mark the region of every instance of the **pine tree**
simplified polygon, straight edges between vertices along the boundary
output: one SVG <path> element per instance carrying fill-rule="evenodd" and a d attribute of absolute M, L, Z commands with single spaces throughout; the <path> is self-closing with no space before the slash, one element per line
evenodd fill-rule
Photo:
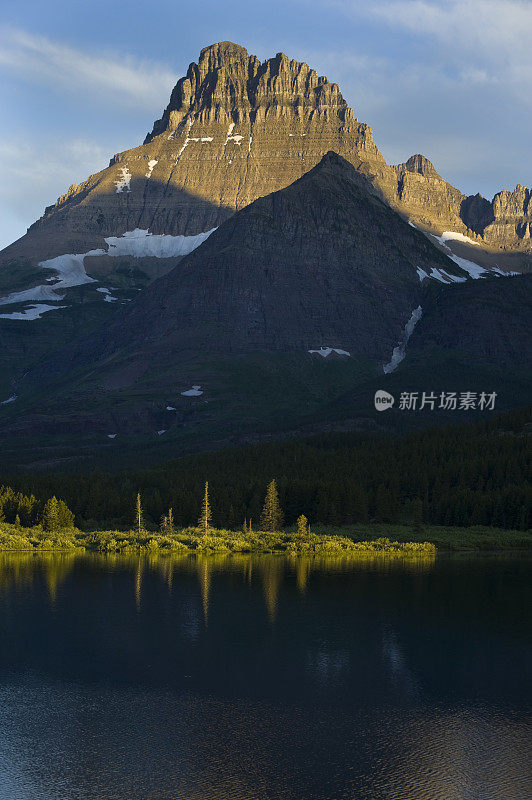
<path fill-rule="evenodd" d="M 200 517 L 198 521 L 198 526 L 202 531 L 204 535 L 207 535 L 212 517 L 212 514 L 209 499 L 208 486 L 208 482 L 206 482 L 204 495 Z"/>
<path fill-rule="evenodd" d="M 74 525 L 74 514 L 70 510 L 64 501 L 58 499 L 57 506 L 58 528 L 72 528 Z"/>
<path fill-rule="evenodd" d="M 173 511 L 170 507 L 167 515 L 163 515 L 160 526 L 161 532 L 167 535 L 171 535 L 175 533 L 175 528 L 174 524 Z"/>
<path fill-rule="evenodd" d="M 303 515 L 300 515 L 297 520 L 297 533 L 299 537 L 304 538 L 310 533 L 310 529 L 307 518 Z"/>
<path fill-rule="evenodd" d="M 140 536 L 141 532 L 143 528 L 143 512 L 142 507 L 141 496 L 139 492 L 136 499 L 135 519 L 138 535 Z"/>
<path fill-rule="evenodd" d="M 283 522 L 283 513 L 280 506 L 277 488 L 275 479 L 273 479 L 268 486 L 260 523 L 263 531 L 278 531 L 282 528 Z"/>
<path fill-rule="evenodd" d="M 42 520 L 44 530 L 51 532 L 57 531 L 60 526 L 59 523 L 59 510 L 57 498 L 54 496 L 45 503 Z"/>

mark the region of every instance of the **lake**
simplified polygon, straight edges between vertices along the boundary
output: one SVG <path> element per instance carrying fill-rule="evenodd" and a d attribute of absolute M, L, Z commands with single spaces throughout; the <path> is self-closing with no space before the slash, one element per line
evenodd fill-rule
<path fill-rule="evenodd" d="M 531 556 L 454 555 L 419 561 L 286 559 L 274 556 L 154 558 L 48 554 L 0 554 L 0 800 L 420 800 L 523 800 L 530 796 L 531 688 Z"/>

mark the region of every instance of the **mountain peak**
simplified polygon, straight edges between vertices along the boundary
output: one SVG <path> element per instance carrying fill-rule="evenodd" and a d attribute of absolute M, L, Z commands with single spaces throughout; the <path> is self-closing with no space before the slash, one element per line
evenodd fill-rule
<path fill-rule="evenodd" d="M 201 50 L 197 65 L 197 69 L 202 78 L 221 69 L 231 71 L 236 70 L 237 75 L 242 69 L 245 76 L 249 62 L 258 61 L 255 56 L 250 57 L 247 51 L 244 47 L 229 41 L 222 41 L 224 42 L 215 43 Z M 190 65 L 187 77 L 190 77 L 191 69 L 194 73 L 195 63 Z"/>
<path fill-rule="evenodd" d="M 249 58 L 246 48 L 238 44 L 228 41 L 221 41 L 223 42 L 214 43 L 202 49 L 200 53 L 199 64 L 200 64 L 206 60 L 210 61 L 212 59 L 218 61 L 224 61 L 229 60 L 234 57 L 240 58 L 242 57 Z"/>
<path fill-rule="evenodd" d="M 404 164 L 405 169 L 409 172 L 420 174 L 425 177 L 440 177 L 434 166 L 430 160 L 421 154 L 414 154 Z"/>
<path fill-rule="evenodd" d="M 249 124 L 268 115 L 290 119 L 298 125 L 316 115 L 327 123 L 336 118 L 339 124 L 356 124 L 353 112 L 344 99 L 337 84 L 329 82 L 326 77 L 320 76 L 306 63 L 293 60 L 281 52 L 261 63 L 255 55 L 249 55 L 244 47 L 225 40 L 202 49 L 197 63 L 191 63 L 185 77 L 178 81 L 162 117 L 155 122 L 152 132 L 146 137 L 145 144 L 163 133 L 175 131 L 185 118 L 190 121 L 198 120 L 204 123 L 245 121 Z"/>

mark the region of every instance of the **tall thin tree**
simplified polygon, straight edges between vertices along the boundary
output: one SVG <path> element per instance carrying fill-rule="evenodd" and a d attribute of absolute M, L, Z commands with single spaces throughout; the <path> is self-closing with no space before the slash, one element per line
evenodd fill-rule
<path fill-rule="evenodd" d="M 282 528 L 283 522 L 283 513 L 281 508 L 275 479 L 273 479 L 268 486 L 260 522 L 262 530 L 269 531 L 278 531 Z"/>
<path fill-rule="evenodd" d="M 202 529 L 203 533 L 206 535 L 208 532 L 210 524 L 212 517 L 212 513 L 209 499 L 208 482 L 206 482 L 200 517 L 198 523 L 198 527 Z"/>
<path fill-rule="evenodd" d="M 140 535 L 143 528 L 143 512 L 142 507 L 141 496 L 139 492 L 136 499 L 135 516 L 136 525 L 138 534 Z"/>

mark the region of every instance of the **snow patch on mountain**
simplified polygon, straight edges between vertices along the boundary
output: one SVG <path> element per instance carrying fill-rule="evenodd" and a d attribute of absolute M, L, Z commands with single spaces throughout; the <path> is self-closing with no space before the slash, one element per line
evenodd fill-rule
<path fill-rule="evenodd" d="M 393 372 L 405 357 L 406 353 L 406 347 L 409 339 L 412 334 L 415 327 L 422 315 L 422 307 L 420 306 L 413 310 L 409 320 L 406 324 L 404 329 L 405 333 L 402 341 L 394 348 L 390 362 L 384 365 L 383 366 L 383 372 L 386 374 Z"/>
<path fill-rule="evenodd" d="M 104 301 L 107 302 L 114 302 L 118 300 L 118 298 L 112 295 L 110 290 L 106 288 L 102 287 L 98 287 L 96 291 L 101 293 L 105 295 L 104 297 Z"/>
<path fill-rule="evenodd" d="M 149 233 L 149 230 L 139 229 L 129 231 L 118 237 L 107 237 L 105 240 L 108 246 L 108 251 L 103 254 L 113 257 L 132 256 L 136 258 L 147 257 L 167 258 L 187 255 L 205 241 L 217 228 L 191 236 L 180 235 L 176 236 L 164 234 L 158 235 Z"/>
<path fill-rule="evenodd" d="M 166 258 L 183 256 L 189 254 L 207 239 L 216 228 L 205 232 L 191 236 L 151 235 L 148 230 L 137 229 L 126 232 L 121 237 L 109 237 L 105 239 L 108 249 L 94 249 L 82 254 L 65 254 L 39 263 L 39 267 L 49 270 L 54 270 L 57 276 L 45 278 L 46 282 L 53 280 L 53 285 L 42 284 L 23 291 L 12 293 L 0 299 L 0 306 L 29 302 L 42 304 L 7 314 L 0 315 L 0 318 L 19 319 L 38 319 L 43 314 L 55 308 L 65 308 L 66 306 L 43 305 L 50 302 L 65 300 L 65 289 L 98 281 L 87 274 L 84 263 L 86 257 L 104 256 L 117 257 L 125 256 Z M 98 287 L 97 291 L 105 295 L 105 302 L 114 302 L 119 299 L 112 296 L 109 289 Z"/>
<path fill-rule="evenodd" d="M 443 245 L 447 247 L 446 242 L 450 240 L 458 241 L 464 243 L 473 245 L 479 247 L 479 243 L 473 240 L 468 236 L 458 232 L 449 231 L 445 231 L 439 236 L 434 237 Z"/>
<path fill-rule="evenodd" d="M 185 140 L 182 146 L 177 155 L 174 167 L 178 163 L 184 151 L 188 145 L 191 140 L 190 139 L 189 135 L 193 124 L 193 120 L 189 119 L 187 123 L 188 126 L 186 135 Z M 173 138 L 175 131 L 167 138 L 169 139 Z"/>
<path fill-rule="evenodd" d="M 203 394 L 203 392 L 200 385 L 193 385 L 191 389 L 181 392 L 181 396 L 194 397 L 199 396 Z"/>
<path fill-rule="evenodd" d="M 490 274 L 489 270 L 471 261 L 450 253 L 449 257 L 463 269 L 467 272 L 472 279 L 478 279 L 486 277 Z"/>
<path fill-rule="evenodd" d="M 434 268 L 434 266 L 431 270 L 430 275 L 426 276 L 447 284 L 451 282 L 463 282 L 467 280 L 467 278 L 457 276 L 446 271 L 442 269 Z M 422 280 L 421 276 L 419 280 Z M 419 275 L 419 269 L 418 272 Z"/>
<path fill-rule="evenodd" d="M 21 311 L 8 313 L 4 314 L 0 314 L 0 319 L 25 320 L 31 320 L 40 319 L 42 315 L 50 311 L 65 308 L 68 306 L 62 306 L 42 304 L 38 304 L 36 305 L 32 305 L 27 307 Z"/>
<path fill-rule="evenodd" d="M 16 394 L 12 394 L 10 397 L 5 400 L 0 402 L 0 405 L 4 405 L 9 404 L 13 402 L 17 399 L 18 395 Z"/>
<path fill-rule="evenodd" d="M 504 271 L 497 267 L 483 267 L 477 263 L 454 254 L 447 243 L 449 241 L 455 241 L 480 247 L 480 244 L 469 237 L 461 233 L 450 231 L 444 231 L 441 236 L 432 235 L 443 246 L 448 253 L 450 258 L 460 267 L 473 279 L 480 279 L 494 274 L 503 277 L 509 277 L 513 275 L 519 275 L 519 272 L 511 271 Z M 460 282 L 465 279 L 456 277 L 452 279 Z"/>
<path fill-rule="evenodd" d="M 154 159 L 153 159 L 148 162 L 148 171 L 145 175 L 146 178 L 150 178 L 154 168 L 158 162 L 158 160 Z"/>
<path fill-rule="evenodd" d="M 25 302 L 58 301 L 65 299 L 62 290 L 75 286 L 89 283 L 98 282 L 86 274 L 83 260 L 86 255 L 101 255 L 106 252 L 102 250 L 92 250 L 85 254 L 78 255 L 72 254 L 65 254 L 39 263 L 39 268 L 55 270 L 58 279 L 52 286 L 44 285 L 36 286 L 24 291 L 13 293 L 0 299 L 0 305 L 10 305 Z M 18 318 L 30 318 L 26 315 Z M 50 310 L 55 307 L 45 309 Z"/>
<path fill-rule="evenodd" d="M 129 192 L 131 191 L 130 187 L 130 183 L 132 176 L 127 165 L 120 168 L 120 177 L 114 182 L 116 187 L 116 193 Z"/>
<path fill-rule="evenodd" d="M 318 349 L 308 350 L 308 353 L 313 354 L 317 354 L 325 358 L 326 358 L 333 352 L 339 355 L 350 356 L 350 352 L 337 348 L 326 347 L 322 347 Z"/>

